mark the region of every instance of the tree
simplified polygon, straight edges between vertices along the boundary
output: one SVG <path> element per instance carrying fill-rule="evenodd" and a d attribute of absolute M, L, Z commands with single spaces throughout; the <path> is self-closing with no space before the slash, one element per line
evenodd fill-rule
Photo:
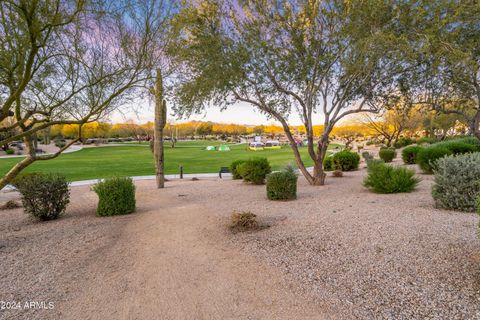
<path fill-rule="evenodd" d="M 135 98 L 139 88 L 144 88 L 151 77 L 151 70 L 158 57 L 154 44 L 157 33 L 161 32 L 161 22 L 148 10 L 150 1 L 118 1 L 110 3 L 63 0 L 35 1 L 14 0 L 0 2 L 0 105 L 0 122 L 4 122 L 7 118 L 14 119 L 13 125 L 1 127 L 2 131 L 19 130 L 16 134 L 2 140 L 0 145 L 23 138 L 28 155 L 10 170 L 0 181 L 0 190 L 20 172 L 35 161 L 52 159 L 81 139 L 83 126 L 87 123 L 96 121 Z M 53 155 L 37 155 L 34 146 L 35 137 L 38 132 L 58 124 L 79 125 L 76 137 Z"/>
<path fill-rule="evenodd" d="M 164 174 L 164 129 L 166 124 L 167 112 L 167 107 L 166 102 L 163 95 L 163 86 L 161 70 L 157 68 L 156 74 L 156 78 L 155 87 L 151 89 L 152 93 L 155 98 L 155 119 L 154 126 L 153 149 L 154 157 L 155 161 L 156 177 L 156 182 L 157 188 L 164 188 L 165 179 Z"/>
<path fill-rule="evenodd" d="M 210 103 L 226 107 L 232 103 L 245 102 L 279 122 L 292 146 L 297 166 L 311 185 L 324 185 L 325 175 L 322 164 L 329 144 L 329 136 L 337 122 L 348 115 L 360 112 L 377 112 L 380 108 L 384 97 L 392 88 L 392 82 L 405 67 L 395 61 L 405 43 L 398 19 L 399 8 L 383 1 L 357 2 L 329 0 L 323 1 L 220 1 L 208 0 L 193 3 L 185 7 L 175 19 L 175 27 L 179 38 L 170 52 L 184 71 L 178 78 L 179 82 L 176 92 L 178 103 L 176 111 L 181 115 L 200 111 Z M 303 122 L 308 142 L 308 154 L 314 163 L 313 175 L 306 169 L 287 120 L 291 112 L 298 112 Z M 313 124 L 316 113 L 323 113 L 324 130 L 315 145 Z"/>
<path fill-rule="evenodd" d="M 196 132 L 196 133 L 204 138 L 206 138 L 204 137 L 213 133 L 213 127 L 212 123 L 207 122 L 203 122 L 197 127 Z"/>

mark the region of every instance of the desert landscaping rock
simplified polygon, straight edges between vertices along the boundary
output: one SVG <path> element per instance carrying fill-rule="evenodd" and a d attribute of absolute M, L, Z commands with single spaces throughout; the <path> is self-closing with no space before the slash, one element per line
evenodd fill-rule
<path fill-rule="evenodd" d="M 73 187 L 72 203 L 64 217 L 56 221 L 40 223 L 31 220 L 18 209 L 1 211 L 0 250 L 1 281 L 0 296 L 19 301 L 30 299 L 55 302 L 55 310 L 1 311 L 0 318 L 11 319 L 136 319 L 158 318 L 159 313 L 166 319 L 248 319 L 475 319 L 480 317 L 480 241 L 477 235 L 478 215 L 434 209 L 430 194 L 431 177 L 424 175 L 417 191 L 410 194 L 379 195 L 367 191 L 361 184 L 365 171 L 347 172 L 343 178 L 328 180 L 325 187 L 312 187 L 299 177 L 298 200 L 287 202 L 266 201 L 265 186 L 254 186 L 231 180 L 205 179 L 197 182 L 173 180 L 162 190 L 155 189 L 154 181 L 137 181 L 137 212 L 127 216 L 100 218 L 95 216 L 96 197 L 87 186 Z M 233 210 L 251 212 L 271 227 L 260 231 L 231 234 L 225 227 Z M 1 202 L 18 197 L 15 192 L 1 194 Z"/>

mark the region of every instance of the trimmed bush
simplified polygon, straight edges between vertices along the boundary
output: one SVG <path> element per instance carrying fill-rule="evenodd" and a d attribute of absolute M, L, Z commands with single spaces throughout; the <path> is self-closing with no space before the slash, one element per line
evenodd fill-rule
<path fill-rule="evenodd" d="M 409 146 L 403 149 L 402 152 L 402 159 L 405 164 L 416 164 L 417 162 L 417 155 L 419 151 L 423 149 L 423 147 L 416 145 L 412 145 L 414 146 Z"/>
<path fill-rule="evenodd" d="M 237 166 L 238 172 L 245 182 L 250 182 L 254 184 L 264 184 L 266 176 L 271 172 L 271 168 L 269 163 L 266 158 L 252 158 Z"/>
<path fill-rule="evenodd" d="M 242 177 L 238 171 L 238 166 L 245 162 L 245 160 L 237 160 L 235 161 L 234 161 L 230 164 L 229 169 L 232 175 L 232 178 L 235 179 L 242 179 Z"/>
<path fill-rule="evenodd" d="M 381 148 L 379 152 L 379 156 L 384 162 L 388 163 L 393 161 L 397 154 L 395 149 L 393 148 Z"/>
<path fill-rule="evenodd" d="M 456 156 L 450 156 L 437 160 L 434 181 L 432 188 L 432 195 L 436 206 L 440 208 L 455 209 L 465 211 L 474 211 L 477 197 L 480 192 L 480 153 L 472 153 Z"/>
<path fill-rule="evenodd" d="M 25 212 L 38 219 L 43 221 L 56 219 L 64 213 L 70 201 L 70 193 L 68 187 L 68 182 L 64 176 L 56 174 L 46 174 L 37 173 L 33 174 L 27 174 L 17 177 L 12 183 L 22 195 L 22 204 Z"/>
<path fill-rule="evenodd" d="M 270 200 L 289 200 L 296 199 L 297 195 L 297 176 L 293 169 L 289 169 L 278 172 L 271 173 L 267 177 L 267 181 L 266 185 L 267 197 Z"/>
<path fill-rule="evenodd" d="M 452 154 L 452 151 L 444 147 L 435 145 L 431 145 L 420 150 L 417 154 L 417 163 L 424 172 L 431 174 L 436 168 L 436 161 L 439 159 Z"/>
<path fill-rule="evenodd" d="M 333 156 L 331 154 L 330 156 L 326 156 L 323 161 L 323 167 L 324 171 L 330 171 L 334 170 Z"/>
<path fill-rule="evenodd" d="M 410 192 L 414 190 L 417 185 L 421 180 L 415 176 L 415 172 L 413 170 L 403 167 L 397 167 L 390 165 L 379 163 L 371 164 L 368 169 L 368 174 L 364 181 L 364 186 L 377 193 L 393 193 Z"/>
<path fill-rule="evenodd" d="M 338 152 L 333 155 L 333 169 L 336 170 L 346 171 L 350 171 L 358 169 L 359 164 L 360 160 L 360 156 L 357 153 L 348 151 L 340 151 L 342 152 Z"/>
<path fill-rule="evenodd" d="M 91 189 L 98 194 L 99 200 L 97 208 L 97 215 L 102 216 L 108 216 L 128 214 L 134 212 L 136 207 L 135 192 L 135 187 L 131 178 L 125 177 L 112 177 L 96 184 Z"/>

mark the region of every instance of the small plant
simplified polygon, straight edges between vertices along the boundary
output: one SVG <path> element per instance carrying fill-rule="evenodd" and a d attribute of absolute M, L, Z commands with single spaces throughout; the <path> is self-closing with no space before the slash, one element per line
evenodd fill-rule
<path fill-rule="evenodd" d="M 380 159 L 376 159 L 372 158 L 372 159 L 367 160 L 367 168 L 371 168 L 369 167 L 374 166 L 378 164 L 385 164 L 385 162 L 384 161 Z"/>
<path fill-rule="evenodd" d="M 426 173 L 432 174 L 436 167 L 436 161 L 441 158 L 452 154 L 452 151 L 451 151 L 445 147 L 433 145 L 422 149 L 418 152 L 416 160 L 421 169 Z"/>
<path fill-rule="evenodd" d="M 235 232 L 240 232 L 250 230 L 254 230 L 259 228 L 259 224 L 256 219 L 256 215 L 250 212 L 246 211 L 244 212 L 234 212 L 231 216 L 229 226 L 230 230 L 234 231 Z"/>
<path fill-rule="evenodd" d="M 242 177 L 238 171 L 238 166 L 244 163 L 246 161 L 244 160 L 238 160 L 234 161 L 230 164 L 229 169 L 232 175 L 232 178 L 235 179 L 242 179 Z"/>
<path fill-rule="evenodd" d="M 358 169 L 359 164 L 360 160 L 360 156 L 357 153 L 348 151 L 340 151 L 342 152 L 338 152 L 333 155 L 333 169 L 336 170 L 346 171 L 350 171 Z"/>
<path fill-rule="evenodd" d="M 401 137 L 403 138 L 399 138 L 394 144 L 394 147 L 398 149 L 399 148 L 405 147 L 414 143 L 414 142 L 411 138 L 407 137 Z"/>
<path fill-rule="evenodd" d="M 18 208 L 22 206 L 17 202 L 18 201 L 12 200 L 7 201 L 7 202 L 0 206 L 0 210 L 8 210 Z"/>
<path fill-rule="evenodd" d="M 393 161 L 397 154 L 395 149 L 393 148 L 381 148 L 379 152 L 379 156 L 384 162 L 388 163 Z"/>
<path fill-rule="evenodd" d="M 434 181 L 432 188 L 432 196 L 435 202 L 436 207 L 466 211 L 475 211 L 476 200 L 480 191 L 480 153 L 472 153 L 455 156 L 450 156 L 437 160 Z"/>
<path fill-rule="evenodd" d="M 429 137 L 423 137 L 418 139 L 417 140 L 417 144 L 421 145 L 426 144 L 433 144 L 439 141 L 435 138 Z"/>
<path fill-rule="evenodd" d="M 292 168 L 288 168 L 282 171 L 272 173 L 267 176 L 266 191 L 267 189 L 267 198 L 270 200 L 289 200 L 296 199 L 297 194 L 297 175 Z"/>
<path fill-rule="evenodd" d="M 362 152 L 362 157 L 367 161 L 371 159 L 373 159 L 373 155 L 367 151 L 363 151 L 365 152 Z"/>
<path fill-rule="evenodd" d="M 13 155 L 15 151 L 13 151 L 15 150 L 10 148 L 5 151 L 7 155 Z"/>
<path fill-rule="evenodd" d="M 327 156 L 326 156 L 323 161 L 323 167 L 324 171 L 332 171 L 334 167 L 333 158 L 333 156 L 331 155 Z"/>
<path fill-rule="evenodd" d="M 55 143 L 55 146 L 59 148 L 63 148 L 66 144 L 67 143 L 63 140 L 55 140 L 54 145 Z"/>
<path fill-rule="evenodd" d="M 369 166 L 368 170 L 368 174 L 364 181 L 364 186 L 377 193 L 394 193 L 409 192 L 413 191 L 421 180 L 416 176 L 414 171 L 404 167 L 395 167 L 387 164 L 377 163 Z"/>
<path fill-rule="evenodd" d="M 334 170 L 332 174 L 333 177 L 343 177 L 343 171 L 339 170 Z"/>
<path fill-rule="evenodd" d="M 269 163 L 266 158 L 252 158 L 237 166 L 237 170 L 242 177 L 245 182 L 250 182 L 254 184 L 264 184 L 266 176 L 271 172 L 271 168 Z"/>
<path fill-rule="evenodd" d="M 423 147 L 416 145 L 412 145 L 414 146 L 409 146 L 403 149 L 402 152 L 402 159 L 405 164 L 416 164 L 417 162 L 417 155 L 419 152 L 419 151 L 423 149 Z"/>
<path fill-rule="evenodd" d="M 69 202 L 70 193 L 68 187 L 68 183 L 65 177 L 57 174 L 44 174 L 36 173 L 34 174 L 26 174 L 15 179 L 12 183 L 22 195 L 22 203 L 25 213 L 29 214 L 36 218 L 43 221 L 56 219 L 64 213 Z"/>
<path fill-rule="evenodd" d="M 98 194 L 99 200 L 97 208 L 97 215 L 102 216 L 108 216 L 128 214 L 134 212 L 136 207 L 135 192 L 135 187 L 131 178 L 125 177 L 113 177 L 115 178 L 110 178 L 96 184 L 91 189 Z"/>

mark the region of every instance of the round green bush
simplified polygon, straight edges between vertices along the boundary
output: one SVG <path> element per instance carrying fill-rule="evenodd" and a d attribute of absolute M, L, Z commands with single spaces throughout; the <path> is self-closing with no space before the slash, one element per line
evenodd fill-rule
<path fill-rule="evenodd" d="M 436 161 L 441 158 L 452 154 L 452 151 L 445 147 L 434 145 L 429 146 L 424 148 L 419 151 L 417 155 L 417 163 L 424 172 L 431 174 L 436 168 Z"/>
<path fill-rule="evenodd" d="M 7 155 L 11 155 L 14 154 L 14 150 L 12 149 L 8 149 L 5 151 Z"/>
<path fill-rule="evenodd" d="M 337 170 L 346 171 L 350 171 L 358 169 L 359 164 L 360 160 L 360 156 L 357 153 L 348 151 L 340 151 L 342 152 L 338 152 L 333 155 L 333 169 Z"/>
<path fill-rule="evenodd" d="M 266 185 L 267 197 L 270 200 L 289 200 L 296 199 L 297 194 L 297 175 L 292 171 L 286 170 L 284 171 L 276 172 L 272 173 L 267 176 L 267 181 Z"/>
<path fill-rule="evenodd" d="M 252 158 L 237 166 L 238 172 L 245 182 L 250 182 L 254 184 L 264 184 L 266 176 L 271 172 L 271 168 L 269 163 L 266 158 Z"/>
<path fill-rule="evenodd" d="M 413 144 L 414 142 L 411 138 L 407 137 L 403 137 L 394 142 L 394 147 L 398 149 L 399 148 L 400 148 Z"/>
<path fill-rule="evenodd" d="M 135 187 L 131 178 L 125 177 L 113 177 L 100 182 L 96 184 L 91 189 L 98 194 L 99 200 L 97 208 L 97 215 L 102 216 L 108 216 L 128 214 L 134 212 L 136 207 L 135 192 Z"/>
<path fill-rule="evenodd" d="M 409 146 L 403 149 L 402 152 L 402 159 L 405 164 L 416 164 L 417 162 L 417 155 L 420 150 L 424 148 L 423 147 L 416 145 L 412 145 L 414 146 Z"/>
<path fill-rule="evenodd" d="M 413 191 L 420 181 L 413 170 L 403 167 L 395 167 L 391 165 L 387 165 L 382 163 L 377 163 L 375 164 L 371 164 L 368 168 L 368 174 L 364 181 L 364 186 L 377 193 L 394 193 L 409 192 Z"/>
<path fill-rule="evenodd" d="M 334 167 L 333 158 L 333 157 L 331 154 L 330 156 L 326 156 L 323 161 L 323 167 L 324 171 L 332 171 Z"/>
<path fill-rule="evenodd" d="M 241 164 L 245 162 L 245 160 L 238 160 L 234 161 L 230 164 L 229 169 L 232 175 L 232 178 L 235 179 L 241 179 L 242 177 L 238 171 L 238 166 Z"/>
<path fill-rule="evenodd" d="M 56 219 L 64 213 L 70 201 L 70 193 L 68 187 L 68 182 L 64 176 L 56 174 L 31 173 L 33 174 L 25 174 L 16 178 L 12 183 L 22 195 L 22 202 L 25 213 L 29 214 L 38 219 L 43 221 Z"/>
<path fill-rule="evenodd" d="M 480 192 L 480 153 L 469 153 L 464 155 L 450 156 L 437 160 L 434 181 L 432 188 L 432 196 L 435 202 L 436 207 L 474 212 L 476 205 L 476 200 Z"/>
<path fill-rule="evenodd" d="M 384 162 L 388 163 L 393 161 L 393 160 L 396 156 L 397 155 L 395 149 L 393 148 L 381 148 L 379 152 L 379 156 Z"/>

